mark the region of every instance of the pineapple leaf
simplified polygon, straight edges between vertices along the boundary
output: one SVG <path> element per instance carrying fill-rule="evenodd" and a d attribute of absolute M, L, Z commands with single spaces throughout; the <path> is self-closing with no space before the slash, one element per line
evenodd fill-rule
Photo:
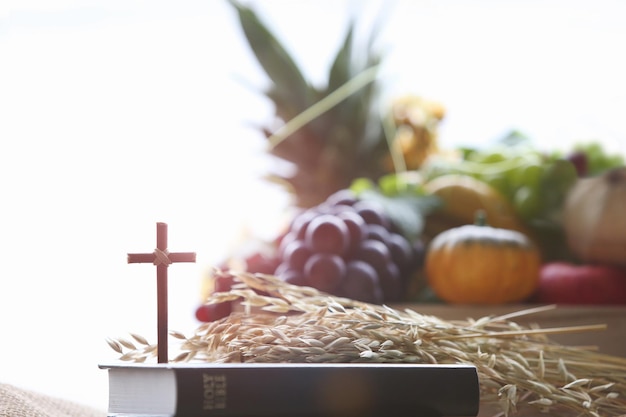
<path fill-rule="evenodd" d="M 370 67 L 344 84 L 342 86 L 311 106 L 294 118 L 290 120 L 269 138 L 270 143 L 273 148 L 303 126 L 328 111 L 365 86 L 375 81 L 378 67 Z"/>
<path fill-rule="evenodd" d="M 331 67 L 328 84 L 328 91 L 332 92 L 338 88 L 352 77 L 351 70 L 353 43 L 353 33 L 354 27 L 352 23 L 349 26 L 348 31 L 343 44 L 337 54 Z"/>
<path fill-rule="evenodd" d="M 378 80 L 383 55 L 373 47 L 378 30 L 362 43 L 356 44 L 356 19 L 350 21 L 341 44 L 328 70 L 326 87 L 317 87 L 305 77 L 285 48 L 253 10 L 240 4 L 237 0 L 227 0 L 237 11 L 242 29 L 252 51 L 271 82 L 264 93 L 275 105 L 275 120 L 284 122 L 279 128 L 263 129 L 269 145 L 268 152 L 275 157 L 288 163 L 291 168 L 288 172 L 268 174 L 267 180 L 283 185 L 294 198 L 297 206 L 310 207 L 321 203 L 331 194 L 339 189 L 349 187 L 353 179 L 361 177 L 375 180 L 389 171 L 385 164 L 389 149 L 377 101 L 379 89 Z M 419 230 L 421 226 L 418 221 L 413 223 L 412 230 Z"/>
<path fill-rule="evenodd" d="M 273 86 L 264 93 L 272 102 L 274 104 L 276 116 L 283 121 L 288 121 L 296 117 L 302 110 L 298 105 L 293 105 L 293 99 L 290 95 L 286 94 L 279 88 Z"/>
<path fill-rule="evenodd" d="M 309 85 L 304 76 L 291 56 L 253 10 L 234 0 L 229 0 L 230 4 L 234 6 L 237 10 L 241 27 L 248 42 L 259 63 L 275 85 L 274 94 L 280 96 L 294 106 L 297 112 L 303 111 L 313 103 L 315 90 Z"/>
<path fill-rule="evenodd" d="M 349 129 L 351 149 L 347 151 L 353 153 L 359 151 L 364 140 L 369 121 L 375 113 L 372 107 L 375 99 L 374 94 L 377 89 L 377 84 L 373 82 L 361 88 L 357 93 L 342 102 L 333 113 L 332 123 L 341 125 Z M 342 45 L 335 58 L 329 74 L 328 92 L 334 91 L 349 80 L 365 70 L 374 67 L 378 67 L 381 61 L 377 53 L 373 52 L 372 45 L 373 41 L 371 37 L 365 48 L 361 47 L 357 48 L 358 51 L 366 51 L 365 57 L 357 56 L 354 52 L 354 22 L 351 21 Z"/>

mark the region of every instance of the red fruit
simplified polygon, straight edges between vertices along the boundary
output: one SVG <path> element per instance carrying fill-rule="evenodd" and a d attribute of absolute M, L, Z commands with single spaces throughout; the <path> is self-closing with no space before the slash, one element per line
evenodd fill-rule
<path fill-rule="evenodd" d="M 579 177 L 586 177 L 588 173 L 588 156 L 584 152 L 580 151 L 575 151 L 570 154 L 567 158 L 574 166 Z"/>
<path fill-rule="evenodd" d="M 234 276 L 227 274 L 219 275 L 214 277 L 213 286 L 213 292 L 226 292 L 231 289 L 234 282 Z"/>
<path fill-rule="evenodd" d="M 224 302 L 222 303 L 206 305 L 202 305 L 197 308 L 195 313 L 197 321 L 204 322 L 210 322 L 218 320 L 227 316 L 232 312 L 232 302 Z"/>
<path fill-rule="evenodd" d="M 562 262 L 550 262 L 541 267 L 539 287 L 532 301 L 542 303 L 571 304 L 626 304 L 626 269 L 608 265 L 578 265 Z"/>
<path fill-rule="evenodd" d="M 246 271 L 254 273 L 272 274 L 275 270 L 278 265 L 278 260 L 272 257 L 266 256 L 260 253 L 255 253 L 245 258 L 246 266 Z"/>

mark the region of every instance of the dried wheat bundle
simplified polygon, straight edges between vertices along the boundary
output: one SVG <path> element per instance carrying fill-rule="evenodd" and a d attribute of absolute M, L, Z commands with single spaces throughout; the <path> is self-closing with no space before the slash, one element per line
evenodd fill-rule
<path fill-rule="evenodd" d="M 548 329 L 521 326 L 512 321 L 517 316 L 545 310 L 539 307 L 503 316 L 457 321 L 446 321 L 408 309 L 400 311 L 387 306 L 373 305 L 328 295 L 311 288 L 289 285 L 272 276 L 246 273 L 234 273 L 236 283 L 230 291 L 212 295 L 207 303 L 240 300 L 244 309 L 216 322 L 203 324 L 189 337 L 177 332 L 170 333 L 180 341 L 180 354 L 173 361 L 250 362 L 402 362 L 435 364 L 468 363 L 477 367 L 481 385 L 481 406 L 494 407 L 506 416 L 529 410 L 547 412 L 552 416 L 626 416 L 626 359 L 603 354 L 589 349 L 564 346 L 551 341 L 547 336 L 556 333 L 596 330 L 604 326 L 585 326 Z M 140 347 L 125 339 L 109 340 L 109 344 L 122 355 L 120 359 L 141 362 L 155 355 L 156 347 L 137 335 L 131 335 Z"/>

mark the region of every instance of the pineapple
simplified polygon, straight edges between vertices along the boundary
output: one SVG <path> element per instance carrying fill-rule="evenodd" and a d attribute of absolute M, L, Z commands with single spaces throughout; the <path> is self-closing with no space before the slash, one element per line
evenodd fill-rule
<path fill-rule="evenodd" d="M 399 168 L 417 168 L 426 155 L 436 149 L 436 123 L 443 117 L 442 107 L 432 106 L 430 102 L 401 99 L 389 114 L 381 116 L 379 106 L 379 86 L 376 77 L 383 56 L 373 48 L 374 35 L 369 39 L 366 45 L 357 47 L 354 40 L 354 24 L 349 24 L 345 37 L 330 68 L 326 86 L 316 87 L 309 82 L 285 48 L 252 9 L 230 0 L 237 11 L 242 30 L 254 54 L 271 81 L 271 85 L 264 93 L 274 104 L 277 124 L 284 126 L 302 116 L 325 100 L 329 101 L 338 90 L 366 74 L 374 74 L 371 79 L 361 83 L 360 87 L 346 95 L 277 141 L 276 129 L 262 128 L 270 143 L 269 154 L 289 163 L 293 168 L 290 173 L 272 172 L 267 175 L 268 180 L 282 184 L 293 196 L 296 207 L 307 208 L 320 204 L 333 192 L 349 187 L 356 178 L 366 178 L 375 181 Z M 397 158 L 392 158 L 391 152 L 397 152 L 404 166 L 398 167 Z M 412 132 L 408 139 L 393 139 L 404 137 L 408 131 Z M 411 117 L 417 111 L 426 117 Z M 384 127 L 384 117 L 392 122 Z M 406 116 L 397 116 L 403 109 Z"/>

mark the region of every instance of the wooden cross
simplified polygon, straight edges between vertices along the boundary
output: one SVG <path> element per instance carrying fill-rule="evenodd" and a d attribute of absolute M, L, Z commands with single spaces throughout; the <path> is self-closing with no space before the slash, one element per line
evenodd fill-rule
<path fill-rule="evenodd" d="M 168 277 L 167 273 L 169 265 L 173 263 L 186 262 L 196 262 L 196 254 L 192 252 L 178 253 L 170 253 L 167 248 L 167 224 L 163 223 L 157 223 L 157 246 L 153 253 L 129 253 L 127 259 L 129 263 L 152 263 L 157 266 L 157 306 L 158 310 L 157 315 L 158 341 L 158 363 L 168 363 L 168 297 L 167 293 L 168 289 Z"/>

